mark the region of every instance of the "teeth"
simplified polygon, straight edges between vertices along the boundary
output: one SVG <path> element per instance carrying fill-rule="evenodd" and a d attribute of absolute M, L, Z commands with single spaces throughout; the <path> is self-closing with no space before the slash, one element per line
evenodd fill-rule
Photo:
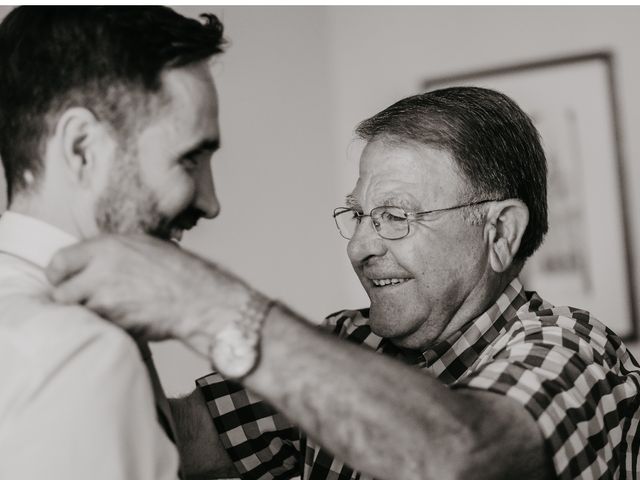
<path fill-rule="evenodd" d="M 182 238 L 183 232 L 183 230 L 179 228 L 172 228 L 170 233 L 170 237 L 171 239 L 179 242 Z"/>
<path fill-rule="evenodd" d="M 389 278 L 387 279 L 374 279 L 371 281 L 375 284 L 373 285 L 380 287 L 390 285 L 394 285 L 398 284 L 403 283 L 409 280 L 410 279 L 404 278 Z"/>

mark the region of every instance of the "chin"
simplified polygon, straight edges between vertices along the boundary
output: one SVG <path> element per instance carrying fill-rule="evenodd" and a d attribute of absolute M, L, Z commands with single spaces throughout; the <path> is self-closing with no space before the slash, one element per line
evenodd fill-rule
<path fill-rule="evenodd" d="M 408 322 L 405 318 L 401 309 L 386 307 L 380 307 L 373 304 L 370 309 L 369 324 L 373 332 L 378 335 L 385 338 L 394 338 L 402 334 L 403 331 Z"/>
<path fill-rule="evenodd" d="M 399 347 L 414 350 L 425 350 L 432 342 L 429 332 L 422 328 L 426 320 L 427 314 L 419 315 L 414 312 L 409 312 L 397 307 L 388 306 L 384 307 L 377 307 L 372 304 L 369 317 L 369 324 L 373 333 L 390 341 L 395 345 Z"/>
<path fill-rule="evenodd" d="M 168 224 L 162 223 L 163 224 L 152 226 L 154 227 L 148 227 L 144 229 L 144 233 L 158 239 L 162 240 L 167 241 L 171 240 L 171 229 Z"/>

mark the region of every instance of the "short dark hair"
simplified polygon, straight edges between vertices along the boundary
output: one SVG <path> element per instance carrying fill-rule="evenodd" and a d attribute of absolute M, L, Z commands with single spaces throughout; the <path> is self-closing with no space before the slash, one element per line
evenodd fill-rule
<path fill-rule="evenodd" d="M 474 87 L 453 87 L 433 91 L 405 98 L 359 124 L 355 133 L 362 139 L 368 142 L 377 139 L 408 140 L 446 151 L 451 154 L 459 170 L 468 181 L 475 195 L 492 198 L 518 198 L 526 204 L 529 210 L 529 222 L 523 236 L 516 260 L 525 260 L 539 247 L 548 229 L 547 210 L 547 165 L 539 134 L 529 117 L 507 96 L 493 90 Z"/>
<path fill-rule="evenodd" d="M 88 108 L 102 120 L 106 120 L 120 137 L 127 138 L 132 125 L 138 125 L 141 105 L 147 104 L 151 94 L 160 91 L 162 70 L 185 66 L 208 58 L 221 52 L 224 44 L 222 24 L 215 15 L 205 14 L 203 22 L 185 17 L 166 7 L 94 7 L 20 7 L 11 11 L 0 26 L 0 151 L 6 174 L 9 200 L 16 191 L 28 187 L 23 176 L 28 169 L 36 176 L 41 171 L 44 142 L 51 133 L 58 115 L 68 108 L 76 106 Z"/>

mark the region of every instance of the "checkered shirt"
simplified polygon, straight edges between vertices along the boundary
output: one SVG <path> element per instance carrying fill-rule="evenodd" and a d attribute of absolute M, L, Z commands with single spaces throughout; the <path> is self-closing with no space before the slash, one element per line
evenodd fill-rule
<path fill-rule="evenodd" d="M 558 478 L 609 479 L 640 479 L 640 460 L 639 404 L 640 366 L 619 338 L 586 311 L 570 307 L 553 307 L 533 292 L 526 292 L 516 278 L 486 312 L 447 339 L 414 357 L 413 366 L 437 377 L 451 388 L 485 390 L 508 396 L 522 404 L 539 425 Z M 314 443 L 265 401 L 214 373 L 197 380 L 223 444 L 244 479 L 286 479 L 300 476 L 306 480 L 364 480 L 368 477 L 355 471 Z M 368 310 L 342 311 L 327 318 L 327 325 L 339 337 L 365 346 L 385 355 L 399 356 L 399 351 L 389 342 L 373 334 L 367 324 Z"/>

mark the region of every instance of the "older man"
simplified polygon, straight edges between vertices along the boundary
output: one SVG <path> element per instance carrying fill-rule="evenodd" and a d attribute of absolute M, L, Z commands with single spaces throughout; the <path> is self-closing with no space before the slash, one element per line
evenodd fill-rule
<path fill-rule="evenodd" d="M 0 149 L 8 184 L 9 208 L 0 221 L 0 479 L 65 479 L 146 480 L 175 479 L 180 465 L 170 408 L 161 388 L 146 343 L 140 343 L 85 308 L 56 305 L 43 270 L 57 249 L 103 232 L 149 232 L 162 238 L 177 237 L 201 217 L 214 217 L 219 209 L 212 182 L 209 159 L 218 142 L 217 97 L 207 62 L 222 49 L 222 26 L 214 16 L 201 23 L 160 7 L 120 8 L 97 7 L 67 8 L 22 7 L 12 11 L 0 25 Z"/>
<path fill-rule="evenodd" d="M 66 249 L 55 257 L 47 272 L 56 285 L 55 298 L 62 302 L 81 302 L 123 326 L 157 339 L 176 337 L 208 357 L 218 373 L 200 379 L 193 395 L 174 404 L 188 462 L 205 470 L 232 461 L 244 478 L 288 478 L 301 473 L 304 479 L 579 478 L 637 478 L 638 474 L 638 365 L 617 336 L 583 310 L 550 305 L 533 292 L 525 292 L 517 277 L 526 260 L 540 244 L 547 229 L 545 158 L 534 126 L 512 100 L 497 92 L 475 88 L 451 88 L 406 98 L 360 124 L 357 133 L 367 142 L 361 158 L 359 178 L 344 207 L 333 212 L 341 234 L 349 239 L 348 252 L 354 268 L 372 303 L 369 309 L 341 312 L 328 317 L 327 329 L 316 329 L 281 303 L 271 301 L 232 274 L 168 244 L 151 238 L 107 238 Z M 205 412 L 208 407 L 217 431 L 216 437 Z"/>

